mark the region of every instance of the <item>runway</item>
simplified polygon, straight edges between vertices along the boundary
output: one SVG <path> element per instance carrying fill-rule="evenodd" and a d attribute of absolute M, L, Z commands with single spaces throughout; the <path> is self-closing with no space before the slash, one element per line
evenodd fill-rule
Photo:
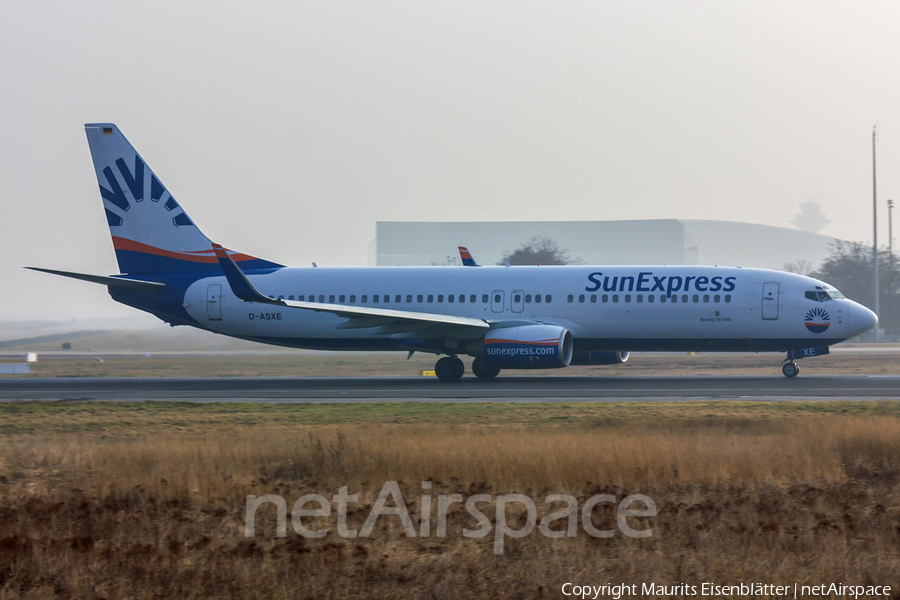
<path fill-rule="evenodd" d="M 433 378 L 141 378 L 21 378 L 0 380 L 0 401 L 145 401 L 236 402 L 412 402 L 416 401 L 467 402 L 598 402 L 631 401 L 740 400 L 770 401 L 829 400 L 900 400 L 900 376 L 859 375 L 801 376 L 794 379 L 777 376 L 753 377 L 502 377 L 490 382 L 467 378 L 455 384 L 444 384 Z"/>

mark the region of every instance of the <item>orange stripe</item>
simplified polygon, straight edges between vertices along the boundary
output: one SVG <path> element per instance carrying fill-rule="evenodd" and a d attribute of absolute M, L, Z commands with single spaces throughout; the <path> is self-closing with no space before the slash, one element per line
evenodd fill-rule
<path fill-rule="evenodd" d="M 112 238 L 115 250 L 134 251 L 159 256 L 201 263 L 215 263 L 219 260 L 214 256 L 197 256 L 193 253 L 208 253 L 214 250 L 175 252 L 162 249 L 129 239 L 113 236 Z M 235 253 L 230 256 L 236 261 L 256 260 L 256 257 L 238 253 Z"/>

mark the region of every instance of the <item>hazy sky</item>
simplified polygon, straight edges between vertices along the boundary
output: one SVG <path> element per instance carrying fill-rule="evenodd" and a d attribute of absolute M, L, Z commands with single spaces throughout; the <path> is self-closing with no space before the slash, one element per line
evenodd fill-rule
<path fill-rule="evenodd" d="M 839 2 L 764 1 L 492 2 L 282 2 L 134 2 L 7 2 L 0 25 L 0 100 L 3 130 L 0 146 L 2 293 L 0 320 L 27 318 L 66 319 L 133 314 L 108 298 L 104 287 L 23 271 L 25 264 L 110 275 L 118 272 L 83 129 L 84 122 L 115 121 L 206 235 L 230 247 L 287 264 L 364 265 L 377 220 L 580 220 L 666 218 L 737 220 L 788 227 L 801 202 L 814 198 L 833 222 L 822 233 L 853 240 L 872 241 L 871 130 L 878 123 L 880 239 L 887 241 L 886 198 L 900 199 L 900 7 L 897 1 Z"/>

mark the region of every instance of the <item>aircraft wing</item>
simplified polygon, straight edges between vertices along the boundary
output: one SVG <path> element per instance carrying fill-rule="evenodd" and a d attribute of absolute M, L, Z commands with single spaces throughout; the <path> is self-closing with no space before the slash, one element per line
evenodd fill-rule
<path fill-rule="evenodd" d="M 86 274 L 42 268 L 34 267 L 24 267 L 27 269 L 71 278 L 109 286 L 139 290 L 160 290 L 166 287 L 164 283 L 151 282 L 120 277 L 111 277 Z"/>
<path fill-rule="evenodd" d="M 213 243 L 214 251 L 234 294 L 243 301 L 271 304 L 292 308 L 330 313 L 350 319 L 349 323 L 342 324 L 340 328 L 358 328 L 379 327 L 392 323 L 402 323 L 424 325 L 439 325 L 459 327 L 470 329 L 491 329 L 491 324 L 486 320 L 468 317 L 358 306 L 297 301 L 271 298 L 263 295 L 250 282 L 231 257 L 220 245 Z"/>

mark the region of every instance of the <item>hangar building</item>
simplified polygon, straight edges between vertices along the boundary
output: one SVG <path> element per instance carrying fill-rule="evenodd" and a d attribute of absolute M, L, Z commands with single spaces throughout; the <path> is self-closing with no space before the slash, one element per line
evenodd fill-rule
<path fill-rule="evenodd" d="M 460 264 L 456 246 L 467 246 L 478 264 L 496 264 L 535 236 L 551 238 L 573 258 L 579 259 L 585 264 L 617 264 L 621 265 L 656 264 L 680 265 L 701 264 L 783 269 L 785 264 L 805 261 L 815 268 L 830 254 L 830 246 L 837 238 L 788 228 L 724 221 L 667 219 L 661 220 L 505 222 L 377 222 L 376 265 L 447 265 Z"/>

